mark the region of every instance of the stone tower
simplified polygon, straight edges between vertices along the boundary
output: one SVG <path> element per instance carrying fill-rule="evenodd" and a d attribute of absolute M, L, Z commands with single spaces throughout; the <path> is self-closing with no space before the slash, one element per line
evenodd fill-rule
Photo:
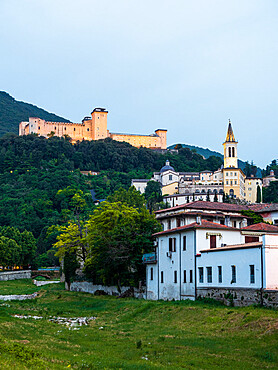
<path fill-rule="evenodd" d="M 96 108 L 91 112 L 92 120 L 92 140 L 95 140 L 104 139 L 108 137 L 107 124 L 107 116 L 108 112 L 106 109 L 102 108 Z"/>
<path fill-rule="evenodd" d="M 232 127 L 230 120 L 229 119 L 228 129 L 226 137 L 226 141 L 223 143 L 224 149 L 224 168 L 238 168 L 237 147 L 238 142 L 235 139 Z"/>

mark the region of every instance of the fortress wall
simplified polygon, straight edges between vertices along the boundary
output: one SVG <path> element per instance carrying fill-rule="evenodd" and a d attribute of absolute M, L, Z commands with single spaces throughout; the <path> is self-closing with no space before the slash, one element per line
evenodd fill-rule
<path fill-rule="evenodd" d="M 117 134 L 110 133 L 110 137 L 114 140 L 123 142 L 127 142 L 133 146 L 138 147 L 138 148 L 142 146 L 144 147 L 151 148 L 161 148 L 161 141 L 160 137 L 156 136 L 140 135 Z"/>

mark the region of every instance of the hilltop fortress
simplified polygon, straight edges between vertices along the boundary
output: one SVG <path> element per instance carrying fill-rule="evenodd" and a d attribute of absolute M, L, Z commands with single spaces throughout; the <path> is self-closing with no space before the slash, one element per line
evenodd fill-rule
<path fill-rule="evenodd" d="M 167 130 L 163 129 L 157 129 L 154 134 L 148 135 L 127 134 L 119 133 L 111 133 L 107 128 L 107 117 L 108 111 L 103 108 L 96 108 L 91 112 L 91 116 L 83 118 L 82 123 L 51 122 L 35 117 L 29 117 L 29 122 L 21 122 L 19 125 L 19 135 L 27 135 L 33 133 L 38 134 L 36 135 L 46 137 L 57 136 L 62 137 L 66 135 L 70 137 L 73 143 L 84 140 L 97 140 L 109 137 L 114 140 L 123 142 L 127 142 L 133 146 L 138 147 L 146 147 L 152 149 L 167 149 Z"/>

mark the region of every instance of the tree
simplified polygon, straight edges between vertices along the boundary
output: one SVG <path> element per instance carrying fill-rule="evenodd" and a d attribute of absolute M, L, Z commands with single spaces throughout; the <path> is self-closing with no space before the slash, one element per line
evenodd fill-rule
<path fill-rule="evenodd" d="M 140 209 L 144 207 L 145 209 L 146 205 L 146 200 L 144 196 L 139 191 L 135 190 L 137 189 L 133 186 L 128 189 L 128 191 L 122 188 L 116 191 L 111 195 L 107 198 L 107 201 L 111 203 L 116 202 L 120 202 L 124 203 L 129 206 Z"/>
<path fill-rule="evenodd" d="M 268 187 L 264 187 L 263 190 L 263 196 L 264 202 L 274 203 L 278 203 L 278 181 L 272 181 Z"/>
<path fill-rule="evenodd" d="M 89 253 L 85 263 L 85 272 L 87 276 L 97 283 L 112 285 L 116 283 L 119 288 L 124 284 L 135 286 L 144 277 L 146 271 L 142 265 L 142 255 L 153 250 L 153 243 L 152 234 L 161 230 L 161 226 L 154 217 L 145 208 L 137 209 L 120 202 L 102 202 L 99 208 L 94 211 L 88 222 L 88 235 Z"/>
<path fill-rule="evenodd" d="M 257 185 L 257 190 L 256 203 L 261 203 L 262 199 L 261 189 L 259 185 Z"/>
<path fill-rule="evenodd" d="M 208 189 L 206 197 L 206 201 L 208 201 L 209 203 L 210 199 L 210 193 Z"/>
<path fill-rule="evenodd" d="M 264 222 L 263 217 L 259 214 L 258 214 L 253 211 L 247 210 L 242 210 L 241 213 L 243 215 L 251 218 L 253 224 L 260 223 Z"/>
<path fill-rule="evenodd" d="M 214 202 L 218 202 L 218 199 L 216 191 L 214 194 Z"/>
<path fill-rule="evenodd" d="M 3 236 L 0 236 L 0 265 L 5 268 L 9 267 L 11 268 L 15 266 L 19 266 L 19 265 L 21 261 L 21 249 L 19 245 L 13 240 Z"/>
<path fill-rule="evenodd" d="M 161 185 L 159 182 L 153 181 L 149 181 L 147 184 L 145 191 L 145 197 L 147 201 L 147 205 L 150 212 L 152 212 L 154 209 L 156 204 L 162 201 L 163 199 L 161 189 Z"/>

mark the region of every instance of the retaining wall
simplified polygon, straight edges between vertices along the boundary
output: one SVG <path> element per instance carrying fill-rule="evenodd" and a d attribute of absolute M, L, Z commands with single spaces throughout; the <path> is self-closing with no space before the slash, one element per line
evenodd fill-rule
<path fill-rule="evenodd" d="M 14 271 L 0 272 L 0 281 L 4 281 L 22 279 L 30 279 L 31 277 L 31 270 L 16 270 Z"/>
<path fill-rule="evenodd" d="M 84 281 L 85 282 L 75 282 L 71 283 L 70 290 L 71 291 L 84 292 L 93 294 L 98 290 L 102 290 L 108 294 L 109 295 L 113 295 L 118 296 L 119 294 L 118 288 L 115 286 L 109 286 L 95 285 L 92 283 Z M 141 289 L 135 288 L 134 289 L 134 297 L 138 298 L 142 298 L 145 299 L 146 297 L 146 289 L 147 288 L 143 287 Z M 131 288 L 129 287 L 121 287 L 121 294 Z"/>
<path fill-rule="evenodd" d="M 197 297 L 208 298 L 212 298 L 218 301 L 220 301 L 227 305 L 240 306 L 248 306 L 254 304 L 262 304 L 267 307 L 271 307 L 278 308 L 278 290 L 262 290 L 258 289 L 236 288 L 212 288 L 207 288 L 197 289 Z"/>

